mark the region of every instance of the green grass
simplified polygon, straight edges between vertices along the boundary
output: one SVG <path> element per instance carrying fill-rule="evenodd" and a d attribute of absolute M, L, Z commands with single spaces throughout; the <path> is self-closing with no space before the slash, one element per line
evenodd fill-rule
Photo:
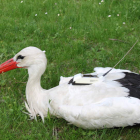
<path fill-rule="evenodd" d="M 42 87 L 48 89 L 58 85 L 60 75 L 66 76 L 70 76 L 80 72 L 83 73 L 93 72 L 93 68 L 99 66 L 99 67 L 114 66 L 123 56 L 140 36 L 140 0 L 105 0 L 103 3 L 98 0 L 49 0 L 36 0 L 32 1 L 24 0 L 22 4 L 20 0 L 2 0 L 0 4 L 0 63 L 1 63 L 14 56 L 20 50 L 28 46 L 35 46 L 43 50 L 46 50 L 46 54 L 48 59 L 48 64 L 47 69 L 42 78 Z M 38 140 L 53 140 L 57 139 L 64 140 L 78 140 L 82 139 L 87 140 L 101 140 L 99 139 L 108 140 L 121 140 L 140 139 L 140 131 L 139 126 L 115 129 L 85 130 L 72 125 L 68 125 L 66 121 L 62 119 L 52 118 L 50 119 L 46 118 L 44 125 L 39 117 L 37 122 L 34 120 L 29 120 L 29 116 L 22 112 L 26 112 L 24 104 L 25 99 L 25 90 L 26 82 L 28 77 L 27 70 L 22 69 L 18 69 L 0 75 L 0 139 L 3 140 L 23 139 Z M 130 54 L 115 68 L 128 69 L 138 73 L 140 69 L 139 61 L 140 49 L 140 40 Z M 111 14 L 111 18 L 107 16 Z"/>

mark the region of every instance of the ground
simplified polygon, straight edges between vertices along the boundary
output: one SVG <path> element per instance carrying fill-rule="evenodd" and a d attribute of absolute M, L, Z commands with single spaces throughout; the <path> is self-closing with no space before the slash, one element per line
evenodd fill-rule
<path fill-rule="evenodd" d="M 93 67 L 113 67 L 140 37 L 140 0 L 134 0 L 74 0 L 39 0 L 29 1 L 25 0 L 21 1 L 17 0 L 2 0 L 0 3 L 1 6 L 0 11 L 0 63 L 1 63 L 14 56 L 20 50 L 28 46 L 35 46 L 46 51 L 46 55 L 48 59 L 48 64 L 47 69 L 42 78 L 42 87 L 48 89 L 58 85 L 60 76 L 70 76 L 79 73 L 84 73 L 93 72 Z M 27 114 L 22 112 L 26 112 L 24 104 L 25 99 L 25 90 L 26 82 L 28 77 L 27 70 L 22 69 L 18 69 L 0 75 L 0 135 L 1 133 L 0 139 L 4 140 L 7 139 L 43 139 L 58 139 L 73 140 L 77 139 L 92 140 L 98 140 L 102 139 L 107 140 L 121 140 L 140 139 L 139 131 L 140 132 L 139 126 L 123 128 L 119 128 L 95 130 L 85 130 L 72 125 L 68 125 L 66 121 L 61 119 L 47 117 L 44 124 L 38 117 L 38 121 L 30 120 Z M 140 67 L 139 62 L 140 40 L 129 54 L 116 68 L 127 69 L 139 73 Z"/>

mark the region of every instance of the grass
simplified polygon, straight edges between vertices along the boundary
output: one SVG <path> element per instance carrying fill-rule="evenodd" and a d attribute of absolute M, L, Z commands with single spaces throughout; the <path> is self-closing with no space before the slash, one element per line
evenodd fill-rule
<path fill-rule="evenodd" d="M 118 62 L 134 43 L 134 42 L 140 38 L 140 4 L 139 0 L 106 0 L 102 2 L 98 0 L 73 0 L 69 1 L 63 0 L 39 0 L 29 1 L 25 0 L 21 1 L 17 0 L 9 1 L 11 0 L 2 0 L 0 3 L 1 6 L 0 11 L 0 63 L 1 63 L 14 56 L 20 50 L 28 46 L 35 46 L 43 50 L 46 50 L 46 54 L 48 59 L 48 64 L 47 69 L 42 78 L 42 87 L 48 89 L 58 85 L 60 75 L 66 76 L 70 76 L 80 72 L 83 73 L 93 72 L 93 68 L 98 66 L 99 67 L 113 66 Z M 34 120 L 31 121 L 27 115 L 22 112 L 25 111 L 24 101 L 26 100 L 25 95 L 25 89 L 27 78 L 28 78 L 27 71 L 23 69 L 17 69 L 0 75 L 0 140 L 30 139 L 53 140 L 57 139 L 68 140 L 82 139 L 87 140 L 101 140 L 99 139 L 108 140 L 127 140 L 140 139 L 140 131 L 139 126 L 132 127 L 95 130 L 85 130 L 72 125 L 68 125 L 66 121 L 62 119 L 52 118 L 50 119 L 46 118 L 44 125 L 39 118 L 37 122 Z M 138 73 L 140 68 L 139 62 L 140 46 L 140 40 L 130 54 L 115 68 L 128 69 Z"/>

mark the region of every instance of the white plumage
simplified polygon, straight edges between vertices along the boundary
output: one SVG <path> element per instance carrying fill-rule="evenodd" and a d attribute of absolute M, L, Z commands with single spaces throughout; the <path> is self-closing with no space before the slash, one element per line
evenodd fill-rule
<path fill-rule="evenodd" d="M 43 89 L 40 85 L 40 79 L 46 68 L 47 60 L 44 52 L 39 49 L 35 47 L 27 47 L 15 55 L 13 59 L 16 63 L 18 68 L 19 67 L 27 68 L 28 70 L 29 77 L 26 88 L 26 94 L 27 104 L 25 101 L 25 105 L 28 111 L 31 118 L 36 118 L 36 115 L 40 115 L 43 121 L 45 116 L 46 118 L 48 111 L 52 115 L 57 117 L 62 118 L 75 125 L 86 129 L 105 128 L 118 127 L 122 127 L 130 125 L 134 125 L 136 123 L 140 123 L 140 100 L 136 97 L 130 97 L 130 90 L 122 85 L 121 83 L 116 80 L 125 78 L 125 72 L 130 73 L 132 71 L 118 69 L 114 69 L 104 77 L 98 78 L 100 80 L 91 85 L 76 85 L 68 84 L 72 77 L 61 77 L 60 81 L 58 86 L 48 90 Z M 111 68 L 100 68 L 94 68 L 95 73 L 92 73 L 100 76 L 99 77 L 109 70 Z M 21 58 L 18 56 L 22 56 Z"/>

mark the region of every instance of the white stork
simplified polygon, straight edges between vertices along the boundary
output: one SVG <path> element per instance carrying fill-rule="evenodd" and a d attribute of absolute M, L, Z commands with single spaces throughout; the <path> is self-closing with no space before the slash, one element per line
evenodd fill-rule
<path fill-rule="evenodd" d="M 44 122 L 44 117 L 46 117 L 48 112 L 52 115 L 61 118 L 63 118 L 72 124 L 76 125 L 77 127 L 81 127 L 85 129 L 109 128 L 116 127 L 124 127 L 130 125 L 130 126 L 140 123 L 140 75 L 132 72 L 128 70 L 114 69 L 105 76 L 101 76 L 111 68 L 94 68 L 95 72 L 87 75 L 78 74 L 73 77 L 61 77 L 59 85 L 51 89 L 47 90 L 43 89 L 40 84 L 40 79 L 46 68 L 47 60 L 44 52 L 39 49 L 35 47 L 27 47 L 22 50 L 18 53 L 11 59 L 7 61 L 0 65 L 0 73 L 1 73 L 17 68 L 24 68 L 28 69 L 29 78 L 27 83 L 26 90 L 26 95 L 27 103 L 25 102 L 26 109 L 28 110 L 30 117 L 36 119 L 36 115 L 42 116 L 41 117 Z"/>

